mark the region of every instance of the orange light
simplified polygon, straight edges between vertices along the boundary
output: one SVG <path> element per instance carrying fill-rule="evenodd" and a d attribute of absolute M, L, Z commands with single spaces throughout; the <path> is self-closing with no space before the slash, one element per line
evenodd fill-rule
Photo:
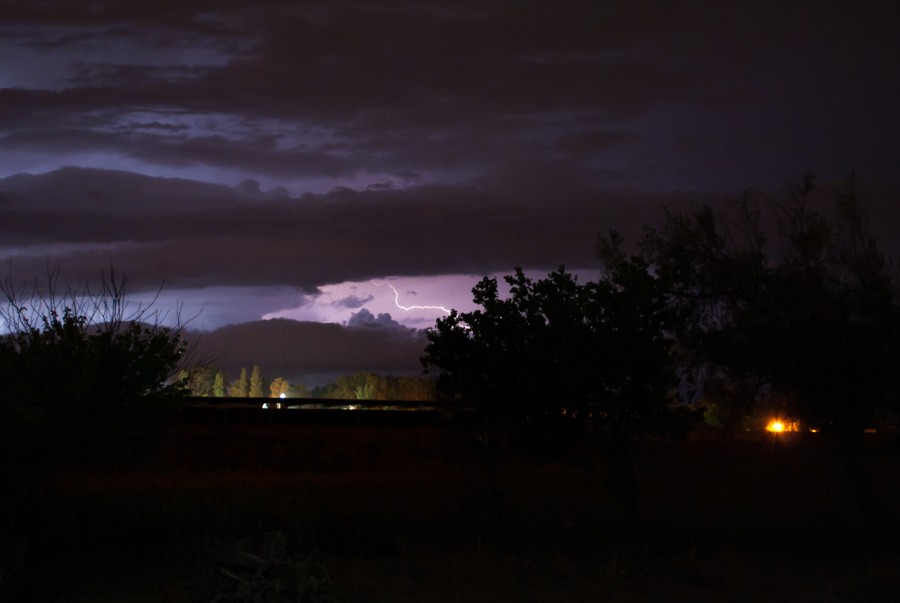
<path fill-rule="evenodd" d="M 776 419 L 771 421 L 770 421 L 766 427 L 767 431 L 775 433 L 780 433 L 785 431 L 786 427 L 782 421 Z"/>

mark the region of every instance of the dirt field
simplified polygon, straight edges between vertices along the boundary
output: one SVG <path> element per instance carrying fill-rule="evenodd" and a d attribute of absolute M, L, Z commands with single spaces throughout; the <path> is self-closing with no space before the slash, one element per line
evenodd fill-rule
<path fill-rule="evenodd" d="M 875 504 L 864 514 L 840 456 L 815 434 L 779 436 L 746 433 L 732 440 L 708 434 L 681 441 L 642 440 L 636 449 L 641 501 L 632 522 L 603 458 L 584 454 L 542 461 L 524 451 L 508 452 L 495 465 L 479 461 L 478 448 L 462 431 L 439 425 L 397 425 L 195 422 L 174 427 L 161 453 L 144 466 L 125 470 L 69 473 L 44 492 L 30 515 L 31 535 L 21 554 L 18 592 L 37 601 L 145 602 L 213 600 L 212 581 L 222 583 L 223 552 L 263 546 L 277 536 L 287 544 L 281 558 L 303 561 L 334 588 L 320 599 L 362 602 L 467 601 L 893 601 L 900 590 L 900 453 L 895 439 L 875 436 L 866 441 L 864 459 Z"/>

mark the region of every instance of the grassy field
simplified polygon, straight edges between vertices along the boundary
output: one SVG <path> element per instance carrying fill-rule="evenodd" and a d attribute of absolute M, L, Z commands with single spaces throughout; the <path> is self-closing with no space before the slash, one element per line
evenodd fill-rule
<path fill-rule="evenodd" d="M 478 460 L 477 447 L 463 432 L 439 426 L 304 425 L 272 423 L 182 424 L 172 429 L 161 453 L 144 466 L 118 470 L 70 472 L 48 486 L 28 515 L 30 537 L 21 549 L 16 596 L 39 601 L 128 602 L 265 600 L 234 598 L 241 581 L 272 582 L 272 574 L 252 576 L 240 559 L 266 559 L 320 594 L 318 600 L 367 602 L 446 601 L 894 601 L 900 589 L 900 452 L 895 439 L 874 436 L 865 442 L 864 459 L 876 505 L 863 514 L 840 456 L 816 435 L 743 434 L 732 439 L 700 434 L 683 441 L 641 440 L 637 447 L 640 505 L 634 515 L 627 512 L 603 457 L 584 454 L 548 461 L 522 451 L 509 453 L 492 466 Z M 866 537 L 873 524 L 878 538 Z"/>

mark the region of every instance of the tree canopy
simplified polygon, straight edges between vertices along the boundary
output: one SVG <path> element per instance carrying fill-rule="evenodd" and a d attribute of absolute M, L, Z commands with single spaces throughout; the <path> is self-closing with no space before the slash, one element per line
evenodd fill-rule
<path fill-rule="evenodd" d="M 50 272 L 46 283 L 16 287 L 10 274 L 0 281 L 0 484 L 0 531 L 3 535 L 0 551 L 0 575 L 13 575 L 17 561 L 16 548 L 33 527 L 23 516 L 50 477 L 65 468 L 87 462 L 116 463 L 133 457 L 149 440 L 151 424 L 173 406 L 163 402 L 181 394 L 181 381 L 175 378 L 186 349 L 178 328 L 161 327 L 158 315 L 146 306 L 130 306 L 126 301 L 127 280 L 110 272 L 96 293 L 85 287 L 61 289 L 58 273 Z"/>
<path fill-rule="evenodd" d="M 833 197 L 816 191 L 811 174 L 778 199 L 747 192 L 727 211 L 707 207 L 667 213 L 660 228 L 648 228 L 637 256 L 627 257 L 615 232 L 599 241 L 605 273 L 598 281 L 581 283 L 562 268 L 534 281 L 518 269 L 505 279 L 510 295 L 502 298 L 496 279 L 484 278 L 472 291 L 478 310 L 442 317 L 429 334 L 424 366 L 438 373 L 440 391 L 491 409 L 494 415 L 526 422 L 564 414 L 586 418 L 592 429 L 611 432 L 647 429 L 666 424 L 675 373 L 706 372 L 706 390 L 745 404 L 765 396 L 808 427 L 849 436 L 858 435 L 881 419 L 897 419 L 900 354 L 900 307 L 893 267 L 869 232 L 852 179 Z"/>
<path fill-rule="evenodd" d="M 645 255 L 659 276 L 672 284 L 670 302 L 690 317 L 679 334 L 682 347 L 723 378 L 741 381 L 747 391 L 777 394 L 786 411 L 814 428 L 846 435 L 861 434 L 881 413 L 896 412 L 896 370 L 900 356 L 897 292 L 890 265 L 875 240 L 868 232 L 853 180 L 846 185 L 830 206 L 814 195 L 814 179 L 808 174 L 801 186 L 790 189 L 784 199 L 774 200 L 747 193 L 729 212 L 717 212 L 709 207 L 678 213 L 668 213 L 661 228 L 649 231 L 644 241 Z"/>
<path fill-rule="evenodd" d="M 428 335 L 429 342 L 422 360 L 427 370 L 438 371 L 438 387 L 444 394 L 467 400 L 481 408 L 496 421 L 512 424 L 554 423 L 562 416 L 575 422 L 589 432 L 615 438 L 639 431 L 660 431 L 686 427 L 685 416 L 672 408 L 675 369 L 670 352 L 671 341 L 667 334 L 673 315 L 667 307 L 664 288 L 641 259 L 610 253 L 607 276 L 597 281 L 581 283 L 562 267 L 542 279 L 532 280 L 520 269 L 504 278 L 509 288 L 508 298 L 501 298 L 497 281 L 486 277 L 473 288 L 473 300 L 481 309 L 462 313 L 455 311 L 438 321 Z"/>
<path fill-rule="evenodd" d="M 126 438 L 128 424 L 162 407 L 157 401 L 162 398 L 172 398 L 182 393 L 181 383 L 174 377 L 186 350 L 179 329 L 160 326 L 157 316 L 144 306 L 130 307 L 126 302 L 127 280 L 110 273 L 96 294 L 85 287 L 58 291 L 59 280 L 52 272 L 46 285 L 28 290 L 14 287 L 10 275 L 0 285 L 5 304 L 0 304 L 0 317 L 5 323 L 5 332 L 0 338 L 0 411 L 4 444 L 45 438 L 41 445 L 49 449 L 83 452 L 109 438 Z"/>

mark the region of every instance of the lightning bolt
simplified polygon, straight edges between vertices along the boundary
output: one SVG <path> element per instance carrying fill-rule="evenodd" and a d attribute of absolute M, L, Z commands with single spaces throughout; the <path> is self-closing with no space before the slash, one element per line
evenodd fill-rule
<path fill-rule="evenodd" d="M 406 306 L 399 303 L 399 293 L 395 287 L 391 284 L 386 282 L 382 282 L 372 281 L 373 284 L 377 286 L 386 285 L 394 292 L 394 302 L 396 307 L 405 311 L 418 310 L 438 310 L 448 314 L 452 312 L 445 307 L 441 306 L 427 305 L 412 305 Z"/>

